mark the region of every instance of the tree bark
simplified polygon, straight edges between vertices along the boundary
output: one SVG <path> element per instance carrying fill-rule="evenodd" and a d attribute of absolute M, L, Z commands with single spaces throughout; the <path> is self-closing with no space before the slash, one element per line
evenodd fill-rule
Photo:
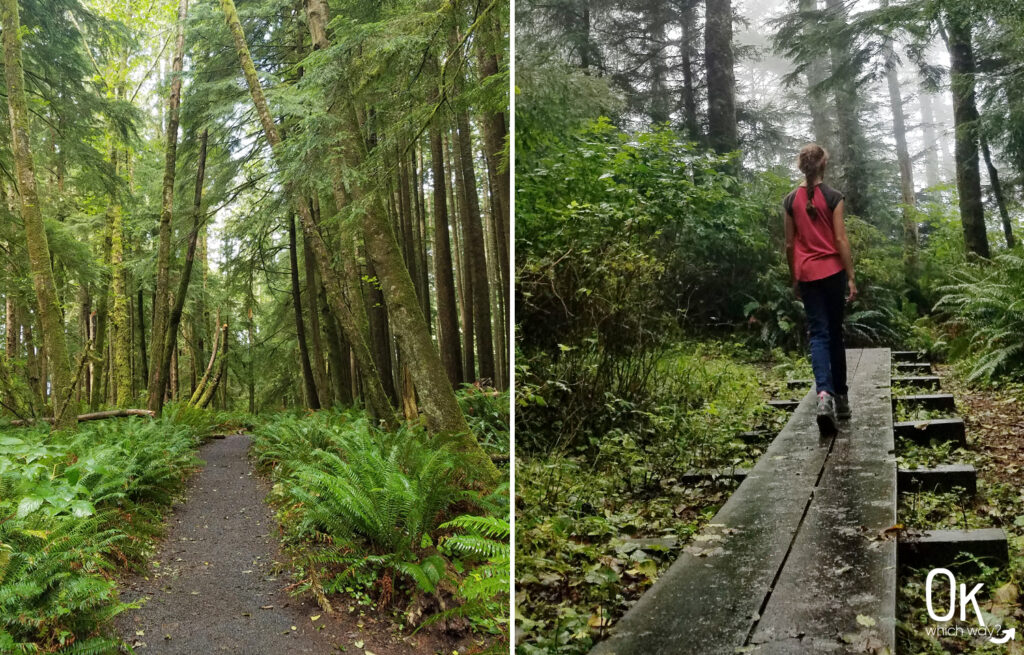
<path fill-rule="evenodd" d="M 719 153 L 731 152 L 738 148 L 738 139 L 735 102 L 735 81 L 732 39 L 732 26 L 733 16 L 731 0 L 706 0 L 705 35 L 705 62 L 707 70 L 708 122 L 710 145 Z"/>
<path fill-rule="evenodd" d="M 170 379 L 172 359 L 176 352 L 178 332 L 192 275 L 199 232 L 203 221 L 202 198 L 207 155 L 208 130 L 204 130 L 200 138 L 200 148 L 198 158 L 192 210 L 192 227 L 189 233 L 185 260 L 178 287 L 168 319 L 167 330 L 164 341 L 164 351 L 160 365 L 164 368 L 159 377 L 163 379 Z M 176 384 L 173 395 L 177 396 Z M 177 374 L 174 381 L 177 382 Z"/>
<path fill-rule="evenodd" d="M 289 214 L 288 223 L 290 274 L 293 307 L 295 318 L 300 364 L 304 386 L 306 403 L 308 407 L 315 410 L 320 408 L 319 397 L 309 358 L 308 347 L 305 332 L 298 270 L 296 234 L 294 215 Z"/>
<path fill-rule="evenodd" d="M 11 144 L 19 192 L 20 206 L 45 348 L 49 355 L 53 376 L 53 402 L 55 426 L 59 429 L 73 428 L 77 421 L 77 413 L 72 406 L 71 395 L 74 382 L 61 312 L 54 280 L 49 247 L 41 213 L 36 185 L 36 176 L 29 136 L 30 130 L 24 83 L 22 60 L 21 28 L 17 0 L 2 0 L 0 7 L 4 53 L 4 64 L 12 138 Z"/>
<path fill-rule="evenodd" d="M 477 361 L 479 366 L 479 376 L 493 384 L 496 379 L 491 314 L 490 286 L 487 274 L 487 266 L 481 214 L 477 189 L 470 125 L 466 112 L 458 112 L 457 119 L 460 158 L 466 203 L 463 226 L 468 273 L 472 281 L 472 299 Z"/>
<path fill-rule="evenodd" d="M 452 198 L 453 236 L 455 252 L 455 276 L 459 301 L 459 307 L 462 329 L 462 341 L 464 382 L 471 383 L 477 380 L 474 333 L 472 279 L 469 272 L 464 235 L 465 216 L 467 211 L 466 188 L 462 180 L 462 167 L 459 163 L 457 138 L 454 129 L 449 141 L 449 161 L 455 173 L 454 192 L 450 194 Z"/>
<path fill-rule="evenodd" d="M 831 153 L 834 149 L 834 127 L 826 93 L 821 92 L 818 88 L 827 77 L 826 59 L 822 57 L 817 57 L 807 67 L 808 105 L 812 120 L 812 129 L 815 141 Z M 811 14 L 818 11 L 819 6 L 818 0 L 800 0 L 799 5 L 800 13 Z M 822 38 L 815 24 L 814 35 L 816 39 Z"/>
<path fill-rule="evenodd" d="M 919 99 L 921 111 L 922 125 L 924 139 L 926 184 L 930 188 L 937 186 L 940 182 L 938 155 L 937 149 L 938 145 L 935 129 L 935 119 L 931 95 L 923 86 L 919 91 Z"/>
<path fill-rule="evenodd" d="M 316 266 L 315 255 L 309 242 L 309 238 L 304 236 L 303 241 L 304 269 L 306 296 L 306 306 L 308 310 L 310 334 L 312 345 L 311 365 L 318 395 L 319 407 L 328 407 L 332 404 L 330 384 L 325 369 L 325 360 L 318 307 Z M 319 215 L 318 211 L 314 212 Z"/>
<path fill-rule="evenodd" d="M 680 66 L 682 70 L 682 82 L 681 95 L 683 115 L 683 122 L 687 138 L 693 142 L 700 142 L 701 138 L 698 120 L 697 106 L 693 73 L 694 45 L 696 38 L 695 0 L 681 0 L 678 7 L 680 20 L 680 38 L 678 47 L 680 52 Z"/>
<path fill-rule="evenodd" d="M 979 117 L 976 104 L 975 85 L 975 66 L 970 23 L 966 17 L 950 16 L 948 23 L 948 46 L 951 64 L 950 72 L 956 139 L 955 157 L 956 163 L 956 175 L 962 223 L 966 249 L 986 259 L 990 254 L 985 222 L 981 188 L 978 145 L 978 127 Z"/>
<path fill-rule="evenodd" d="M 124 265 L 124 237 L 122 208 L 119 199 L 111 198 L 112 219 L 110 226 L 110 256 L 111 278 L 110 292 L 113 303 L 110 316 L 110 323 L 112 354 L 111 363 L 112 395 L 117 406 L 124 406 L 132 400 L 132 380 L 131 359 L 132 343 L 129 325 L 129 310 Z M 115 147 L 111 153 L 116 174 L 119 167 L 119 158 Z"/>
<path fill-rule="evenodd" d="M 433 187 L 433 209 L 434 227 L 433 234 L 434 272 L 437 303 L 438 325 L 438 339 L 443 365 L 451 383 L 458 386 L 463 380 L 462 360 L 460 348 L 457 308 L 456 304 L 446 196 L 447 180 L 444 164 L 443 147 L 440 128 L 436 120 L 430 126 L 430 141 Z"/>
<path fill-rule="evenodd" d="M 383 421 L 391 428 L 397 425 L 396 418 L 381 384 L 380 378 L 352 310 L 345 303 L 344 291 L 340 282 L 328 265 L 330 261 L 327 248 L 308 208 L 289 182 L 285 182 L 286 192 L 290 197 L 303 222 L 304 231 L 309 235 L 321 269 L 321 277 L 325 285 L 332 308 L 348 338 L 367 382 L 367 405 L 372 415 Z M 221 6 L 232 35 L 239 61 L 265 134 L 276 158 L 280 156 L 281 138 L 272 118 L 248 49 L 238 15 L 232 0 L 221 0 Z"/>
<path fill-rule="evenodd" d="M 912 165 L 907 143 L 905 121 L 902 96 L 897 69 L 897 62 L 893 48 L 893 44 L 890 40 L 886 45 L 888 51 L 886 76 L 890 103 L 893 117 L 893 129 L 896 147 L 897 159 L 900 173 L 902 209 L 904 236 L 904 261 L 908 273 L 911 277 L 917 268 L 918 226 L 913 207 L 915 203 L 915 191 Z"/>
<path fill-rule="evenodd" d="M 169 271 L 170 265 L 176 153 L 184 50 L 184 28 L 188 7 L 188 0 L 179 0 L 176 25 L 174 55 L 171 73 L 172 77 L 168 109 L 165 154 L 156 277 L 156 301 L 153 309 L 152 344 L 149 368 L 149 395 L 147 407 L 159 413 L 162 407 L 167 386 L 167 369 L 161 363 L 166 354 L 166 345 L 168 330 L 168 299 L 170 292 Z"/>
<path fill-rule="evenodd" d="M 1013 249 L 1015 242 L 1011 222 L 1002 188 L 997 169 L 994 166 L 986 137 L 982 134 L 980 137 L 980 143 L 991 185 L 993 195 L 995 199 L 1000 214 L 1002 225 L 1008 248 Z"/>
<path fill-rule="evenodd" d="M 855 81 L 858 71 L 851 62 L 851 43 L 843 30 L 848 17 L 843 0 L 827 0 L 827 6 L 830 13 L 831 23 L 835 28 L 829 36 L 831 46 L 832 78 L 840 77 L 846 80 L 836 86 L 835 95 L 838 135 L 838 156 L 839 170 L 845 197 L 845 207 L 848 214 L 864 214 L 866 198 L 864 186 L 866 182 L 866 173 L 863 153 L 865 148 L 860 119 L 861 102 Z"/>

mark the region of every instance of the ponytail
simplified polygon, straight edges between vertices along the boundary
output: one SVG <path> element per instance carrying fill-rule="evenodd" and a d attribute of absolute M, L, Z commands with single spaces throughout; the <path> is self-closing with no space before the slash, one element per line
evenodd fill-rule
<path fill-rule="evenodd" d="M 822 176 L 828 162 L 828 152 L 818 144 L 810 143 L 802 148 L 797 159 L 797 165 L 800 171 L 804 173 L 806 181 L 807 199 L 806 212 L 813 219 L 818 218 L 818 212 L 813 203 L 815 181 Z"/>

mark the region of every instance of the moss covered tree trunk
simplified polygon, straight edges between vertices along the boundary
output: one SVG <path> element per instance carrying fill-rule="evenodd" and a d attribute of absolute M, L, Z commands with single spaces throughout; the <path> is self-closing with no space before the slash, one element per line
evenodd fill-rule
<path fill-rule="evenodd" d="M 152 338 L 149 368 L 149 387 L 148 408 L 159 413 L 162 408 L 169 375 L 169 357 L 166 368 L 163 364 L 168 337 L 170 284 L 169 277 L 177 139 L 184 50 L 184 28 L 189 0 L 179 0 L 176 25 L 174 54 L 171 73 L 172 77 L 168 107 L 168 122 L 166 134 L 165 156 L 157 259 L 155 304 L 153 312 Z"/>
<path fill-rule="evenodd" d="M 329 301 L 347 337 L 362 371 L 365 383 L 367 407 L 373 415 L 382 420 L 390 427 L 397 426 L 396 418 L 382 386 L 363 334 L 359 329 L 356 317 L 346 303 L 343 285 L 329 265 L 329 252 L 309 209 L 288 182 L 286 190 L 302 220 L 304 231 L 309 237 L 315 253 Z M 240 64 L 266 137 L 277 158 L 281 149 L 281 140 L 277 127 L 273 121 L 248 48 L 236 9 L 232 0 L 221 0 L 221 6 L 233 38 Z"/>
<path fill-rule="evenodd" d="M 122 407 L 129 406 L 133 398 L 131 361 L 132 341 L 129 320 L 129 313 L 124 264 L 123 212 L 119 200 L 112 198 L 110 233 L 110 257 L 111 279 L 110 291 L 112 303 L 110 323 L 112 354 L 111 364 L 112 394 L 117 405 Z M 118 169 L 118 157 L 116 147 L 111 151 L 115 173 Z"/>
<path fill-rule="evenodd" d="M 58 301 L 48 242 L 39 205 L 34 164 L 30 141 L 29 117 L 26 102 L 18 4 L 17 0 L 0 0 L 0 10 L 8 104 L 12 134 L 12 150 L 19 193 L 20 206 L 37 303 L 44 346 L 49 355 L 50 367 L 53 378 L 53 401 L 55 426 L 60 429 L 73 428 L 77 422 L 77 412 L 71 401 L 71 394 L 74 383 L 61 310 Z"/>
<path fill-rule="evenodd" d="M 449 434 L 472 461 L 474 473 L 488 483 L 496 483 L 499 477 L 496 467 L 474 438 L 458 403 L 430 334 L 426 319 L 422 312 L 408 268 L 404 265 L 401 252 L 379 195 L 363 190 L 357 181 L 352 188 L 353 200 L 366 208 L 362 222 L 367 253 L 377 272 L 387 306 L 391 324 L 403 358 L 420 398 L 420 405 L 430 431 Z M 346 114 L 347 122 L 346 164 L 357 169 L 365 156 L 359 121 L 354 107 L 349 100 Z M 307 12 L 310 22 L 329 20 L 326 5 L 320 0 L 309 0 L 319 5 L 316 12 Z M 325 22 L 311 28 L 311 36 L 323 34 L 321 43 L 315 45 L 319 50 L 328 45 Z M 222 5 L 233 5 L 232 0 L 222 0 Z"/>

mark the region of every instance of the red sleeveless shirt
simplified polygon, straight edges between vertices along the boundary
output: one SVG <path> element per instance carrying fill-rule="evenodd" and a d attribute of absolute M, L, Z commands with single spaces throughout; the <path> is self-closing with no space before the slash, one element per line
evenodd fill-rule
<path fill-rule="evenodd" d="M 843 270 L 843 263 L 835 244 L 833 221 L 834 210 L 844 197 L 842 193 L 824 184 L 816 185 L 812 201 L 813 205 L 817 210 L 817 216 L 810 216 L 807 211 L 807 188 L 802 186 L 787 195 L 784 201 L 784 207 L 787 213 L 793 217 L 795 229 L 794 270 L 797 281 L 807 282 L 825 278 Z"/>

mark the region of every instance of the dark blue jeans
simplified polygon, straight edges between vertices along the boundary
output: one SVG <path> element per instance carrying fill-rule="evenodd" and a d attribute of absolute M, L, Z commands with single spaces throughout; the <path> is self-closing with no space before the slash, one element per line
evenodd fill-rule
<path fill-rule="evenodd" d="M 824 391 L 834 395 L 844 395 L 848 393 L 845 348 L 843 337 L 843 321 L 847 288 L 847 276 L 845 270 L 825 278 L 809 282 L 798 282 L 805 309 L 810 339 L 811 360 L 817 393 Z"/>

